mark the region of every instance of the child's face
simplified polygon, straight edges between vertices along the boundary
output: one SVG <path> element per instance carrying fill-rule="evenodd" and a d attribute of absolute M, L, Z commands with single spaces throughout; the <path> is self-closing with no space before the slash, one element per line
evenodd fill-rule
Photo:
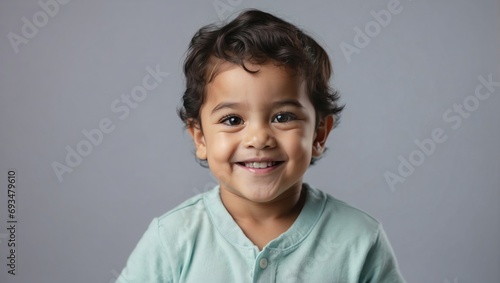
<path fill-rule="evenodd" d="M 309 166 L 312 156 L 318 157 L 322 153 L 327 136 L 333 124 L 332 116 L 323 119 L 318 129 L 315 129 L 315 110 L 307 94 L 305 82 L 301 78 L 293 76 L 284 68 L 269 64 L 256 66 L 246 63 L 247 67 L 252 70 L 261 69 L 258 73 L 252 74 L 239 67 L 224 63 L 228 67 L 219 73 L 206 88 L 206 98 L 200 112 L 202 130 L 198 127 L 189 128 L 197 148 L 196 154 L 199 159 L 207 159 L 210 170 L 219 181 L 221 190 L 225 190 L 247 200 L 262 203 L 278 200 L 301 190 L 303 175 Z"/>

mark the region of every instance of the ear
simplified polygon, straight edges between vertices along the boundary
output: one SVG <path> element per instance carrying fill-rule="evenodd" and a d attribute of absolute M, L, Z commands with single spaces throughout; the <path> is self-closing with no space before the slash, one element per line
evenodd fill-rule
<path fill-rule="evenodd" d="M 205 140 L 201 126 L 198 122 L 192 121 L 191 120 L 188 124 L 187 130 L 188 130 L 194 142 L 196 149 L 196 156 L 198 159 L 205 160 L 207 159 L 206 146 Z"/>
<path fill-rule="evenodd" d="M 328 136 L 333 127 L 334 121 L 332 114 L 321 119 L 315 133 L 315 136 L 312 147 L 312 155 L 317 158 L 321 156 L 323 154 Z"/>

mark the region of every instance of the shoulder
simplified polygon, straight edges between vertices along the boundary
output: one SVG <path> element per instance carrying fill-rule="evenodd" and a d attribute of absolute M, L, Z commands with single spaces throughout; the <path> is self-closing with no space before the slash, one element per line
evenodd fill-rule
<path fill-rule="evenodd" d="M 211 191 L 198 194 L 186 200 L 174 208 L 162 215 L 156 218 L 159 231 L 162 233 L 170 234 L 174 233 L 185 232 L 191 230 L 197 230 L 200 226 L 200 222 L 206 221 L 208 217 L 207 211 L 204 199 L 206 194 L 210 193 Z"/>
<path fill-rule="evenodd" d="M 172 282 L 175 274 L 179 274 L 180 265 L 185 257 L 183 254 L 185 243 L 181 241 L 187 237 L 179 237 L 181 234 L 188 237 L 196 225 L 194 222 L 202 220 L 198 216 L 203 214 L 203 193 L 190 198 L 171 210 L 160 216 L 153 219 L 146 230 L 129 257 L 126 266 L 122 272 L 117 282 Z"/>
<path fill-rule="evenodd" d="M 327 203 L 326 207 L 329 208 L 328 212 L 332 213 L 336 213 L 337 215 L 347 219 L 356 223 L 361 223 L 368 226 L 378 227 L 380 225 L 380 221 L 375 218 L 366 212 L 341 200 L 338 199 L 328 194 L 327 195 Z"/>
<path fill-rule="evenodd" d="M 151 221 L 140 242 L 145 242 L 150 244 L 154 242 L 162 248 L 166 248 L 165 245 L 168 240 L 177 237 L 181 233 L 186 233 L 186 229 L 190 231 L 189 227 L 196 227 L 197 225 L 196 221 L 203 221 L 202 217 L 205 213 L 205 207 L 203 203 L 203 199 L 204 193 L 201 193 L 186 200 L 174 208 L 155 218 Z M 171 248 L 166 249 L 171 251 Z"/>
<path fill-rule="evenodd" d="M 369 235 L 375 238 L 381 228 L 381 222 L 366 212 L 356 207 L 351 205 L 344 201 L 336 198 L 329 194 L 319 189 L 309 186 L 310 190 L 310 194 L 314 197 L 324 199 L 324 207 L 321 219 L 322 225 L 333 230 L 341 230 L 345 233 L 348 233 L 356 235 Z"/>
<path fill-rule="evenodd" d="M 204 195 L 209 192 L 205 192 L 194 196 L 186 200 L 174 208 L 168 211 L 162 215 L 154 218 L 149 225 L 136 247 L 132 257 L 140 259 L 148 258 L 152 260 L 155 258 L 162 261 L 168 259 L 169 262 L 175 262 L 183 252 L 185 245 L 188 245 L 190 240 L 200 235 L 202 231 L 206 232 L 207 226 L 205 223 L 209 222 L 204 203 Z"/>
<path fill-rule="evenodd" d="M 191 197 L 167 212 L 157 218 L 160 223 L 167 222 L 172 219 L 176 218 L 180 215 L 183 215 L 199 211 L 203 206 L 203 200 L 204 196 L 207 192 L 201 193 Z"/>

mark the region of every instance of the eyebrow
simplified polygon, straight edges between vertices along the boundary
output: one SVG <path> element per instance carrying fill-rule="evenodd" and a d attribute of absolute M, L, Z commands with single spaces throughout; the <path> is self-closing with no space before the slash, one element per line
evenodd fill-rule
<path fill-rule="evenodd" d="M 239 103 L 229 102 L 223 102 L 225 103 L 220 103 L 211 111 L 211 115 L 220 110 L 226 108 L 232 109 L 239 108 L 240 104 Z"/>
<path fill-rule="evenodd" d="M 294 99 L 285 99 L 287 100 L 283 100 L 277 101 L 273 103 L 273 107 L 277 108 L 278 107 L 289 106 L 293 106 L 299 108 L 304 108 L 304 106 L 298 101 Z"/>
<path fill-rule="evenodd" d="M 298 101 L 294 99 L 285 99 L 287 100 L 282 100 L 272 103 L 273 108 L 277 108 L 285 106 L 292 106 L 298 108 L 304 108 L 304 106 Z M 211 115 L 220 110 L 225 108 L 234 109 L 240 108 L 241 104 L 240 103 L 230 102 L 223 102 L 215 106 L 211 112 Z"/>

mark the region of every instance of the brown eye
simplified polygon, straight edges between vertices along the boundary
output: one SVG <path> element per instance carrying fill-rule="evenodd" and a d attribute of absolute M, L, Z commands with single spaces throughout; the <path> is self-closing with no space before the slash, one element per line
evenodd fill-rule
<path fill-rule="evenodd" d="M 297 117 L 292 113 L 286 112 L 284 113 L 279 113 L 274 117 L 272 122 L 277 123 L 286 123 L 297 119 Z"/>
<path fill-rule="evenodd" d="M 225 116 L 220 122 L 229 126 L 234 126 L 239 125 L 243 123 L 243 121 L 240 117 L 232 115 L 227 115 L 229 116 Z"/>

